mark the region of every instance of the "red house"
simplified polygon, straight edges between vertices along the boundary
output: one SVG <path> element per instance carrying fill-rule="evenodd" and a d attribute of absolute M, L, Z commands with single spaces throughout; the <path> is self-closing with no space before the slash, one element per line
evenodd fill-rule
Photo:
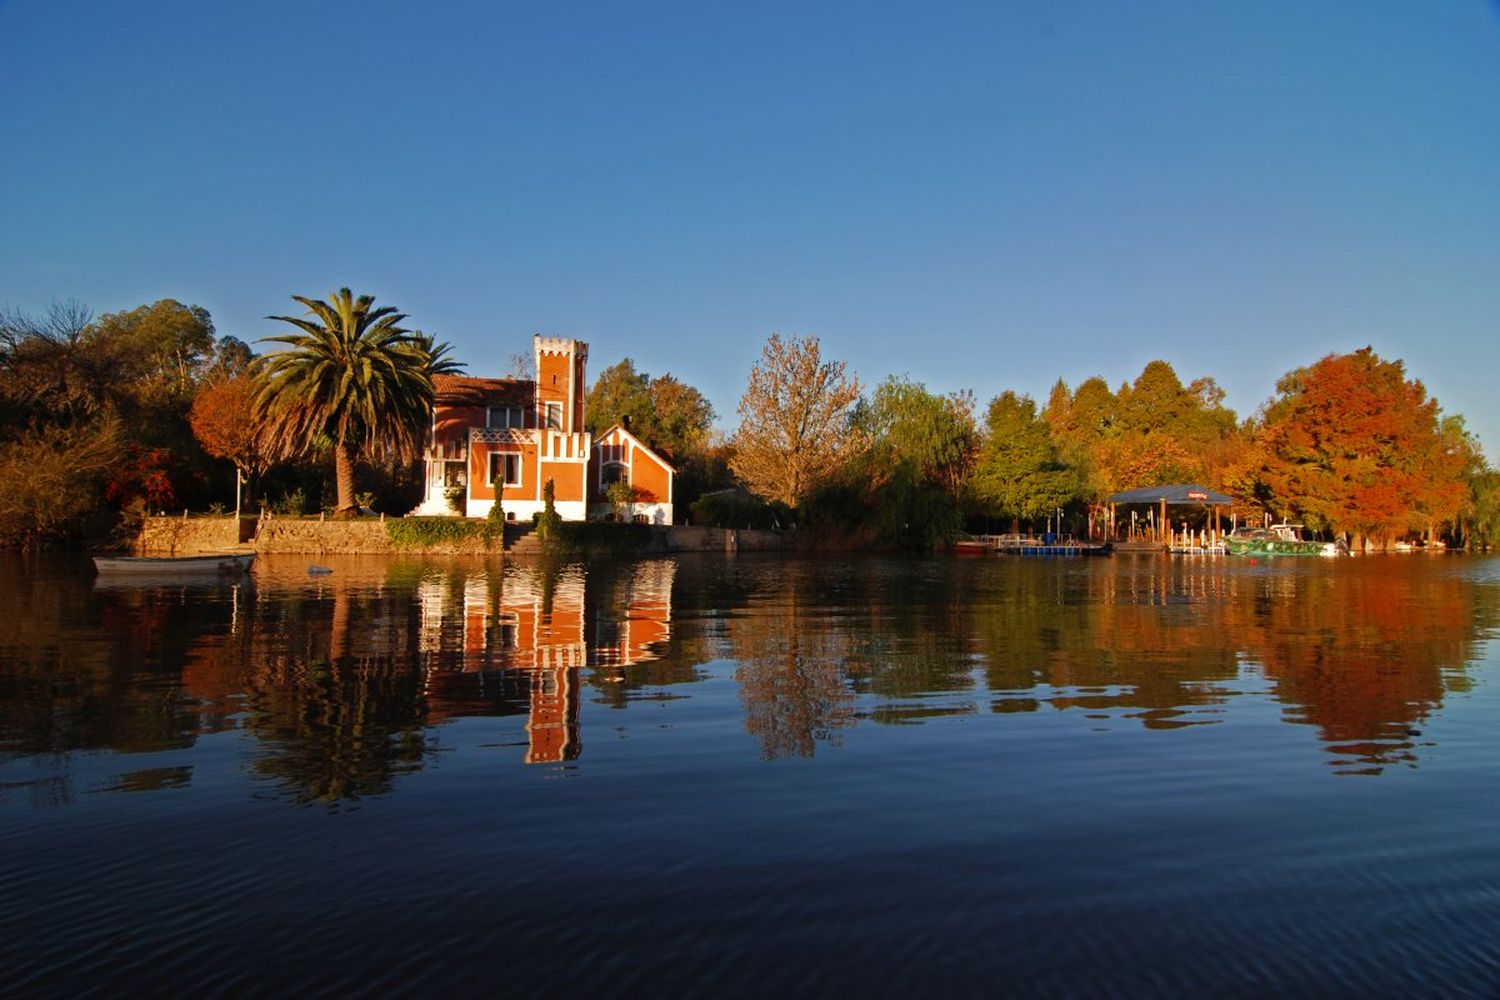
<path fill-rule="evenodd" d="M 595 441 L 583 426 L 588 346 L 579 340 L 534 336 L 535 380 L 435 376 L 435 402 L 425 476 L 425 495 L 413 514 L 487 516 L 498 497 L 506 520 L 528 520 L 543 508 L 543 484 L 553 482 L 555 508 L 564 519 L 603 518 L 613 512 L 605 492 L 612 483 L 622 481 L 630 485 L 634 498 L 625 515 L 658 524 L 671 523 L 674 470 L 666 461 L 622 427 L 612 427 Z"/>

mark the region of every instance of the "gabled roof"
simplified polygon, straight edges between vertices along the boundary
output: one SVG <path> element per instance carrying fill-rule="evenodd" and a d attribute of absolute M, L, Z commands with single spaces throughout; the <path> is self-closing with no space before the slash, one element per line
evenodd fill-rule
<path fill-rule="evenodd" d="M 676 474 L 677 470 L 656 451 L 642 441 L 621 424 L 617 423 L 594 438 L 594 444 L 598 443 L 611 434 L 618 431 L 670 472 Z"/>
<path fill-rule="evenodd" d="M 1107 501 L 1111 503 L 1158 503 L 1164 500 L 1169 504 L 1203 504 L 1215 506 L 1231 505 L 1234 500 L 1225 494 L 1213 491 L 1199 484 L 1172 484 L 1133 489 L 1111 495 Z"/>
<path fill-rule="evenodd" d="M 499 405 L 530 406 L 535 400 L 535 383 L 530 380 L 490 378 L 441 374 L 433 376 L 435 404 L 462 406 L 490 406 Z"/>

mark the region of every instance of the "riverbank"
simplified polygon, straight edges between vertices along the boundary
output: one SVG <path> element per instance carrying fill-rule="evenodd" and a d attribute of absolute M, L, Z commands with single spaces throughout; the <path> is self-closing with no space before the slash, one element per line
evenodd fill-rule
<path fill-rule="evenodd" d="M 484 522 L 451 518 L 366 518 L 351 520 L 318 520 L 275 516 L 259 518 L 162 516 L 146 519 L 132 547 L 137 554 L 178 556 L 240 550 L 271 554 L 324 555 L 480 555 L 512 552 L 516 555 L 542 554 L 545 550 L 533 535 L 510 526 L 505 537 L 484 530 Z M 636 526 L 591 522 L 575 542 L 564 539 L 559 548 L 584 555 L 597 549 L 622 554 L 697 552 L 782 551 L 792 548 L 789 533 L 754 529 L 730 529 L 693 526 Z"/>

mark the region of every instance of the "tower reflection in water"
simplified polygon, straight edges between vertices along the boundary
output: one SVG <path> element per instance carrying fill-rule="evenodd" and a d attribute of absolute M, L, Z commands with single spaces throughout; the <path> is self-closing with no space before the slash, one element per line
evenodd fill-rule
<path fill-rule="evenodd" d="M 423 579 L 417 588 L 425 694 L 430 722 L 475 715 L 527 715 L 526 763 L 552 763 L 576 759 L 582 748 L 579 726 L 581 669 L 598 670 L 601 683 L 621 682 L 623 668 L 657 659 L 671 633 L 671 595 L 676 563 L 664 560 L 638 563 L 607 572 L 585 572 L 583 565 L 510 565 L 502 572 L 436 575 Z"/>

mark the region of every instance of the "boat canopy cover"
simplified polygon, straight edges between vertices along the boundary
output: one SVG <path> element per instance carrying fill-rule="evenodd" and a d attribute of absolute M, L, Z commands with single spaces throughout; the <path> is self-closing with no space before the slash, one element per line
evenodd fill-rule
<path fill-rule="evenodd" d="M 1169 504 L 1198 504 L 1218 506 L 1233 504 L 1233 498 L 1198 484 L 1173 484 L 1140 488 L 1121 492 L 1110 496 L 1108 502 L 1117 504 L 1130 503 L 1158 503 L 1164 500 Z"/>

